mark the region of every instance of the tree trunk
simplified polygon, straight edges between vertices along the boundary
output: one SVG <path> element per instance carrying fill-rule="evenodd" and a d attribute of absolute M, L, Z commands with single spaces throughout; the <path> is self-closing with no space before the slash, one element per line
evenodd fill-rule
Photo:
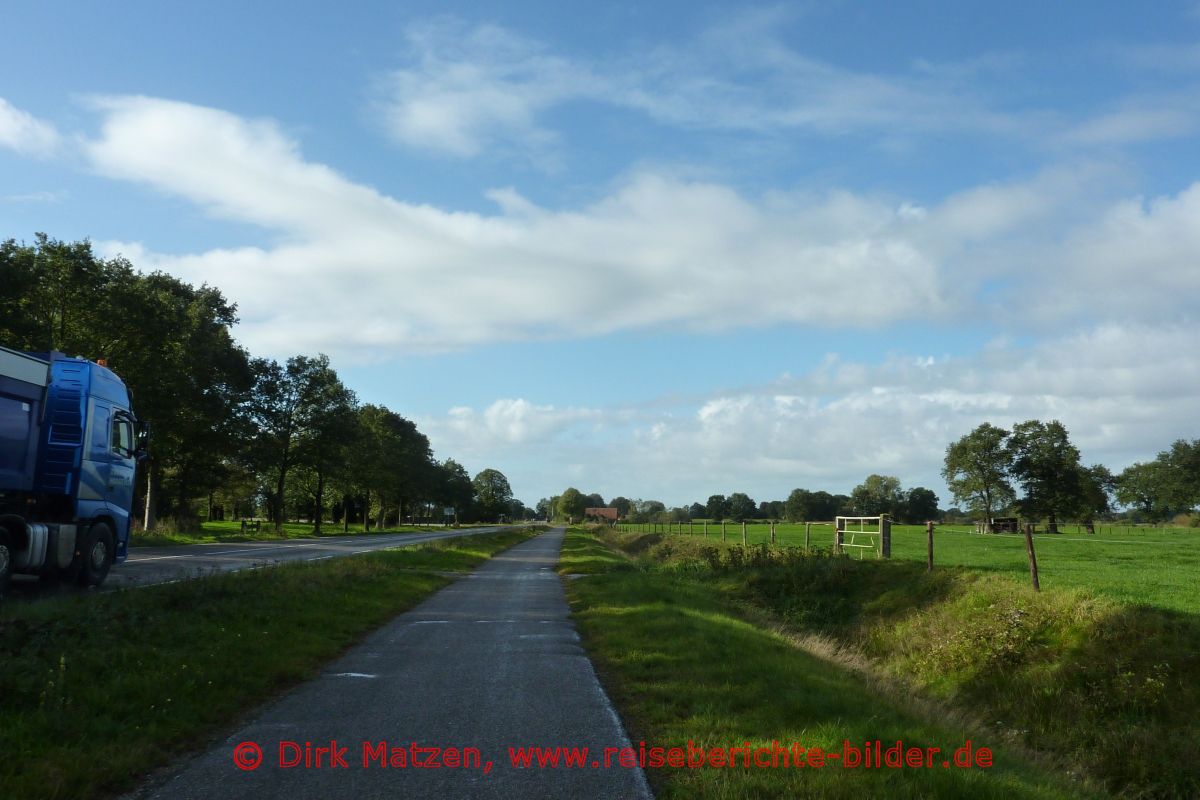
<path fill-rule="evenodd" d="M 152 465 L 146 472 L 147 481 L 146 486 L 144 516 L 144 530 L 150 532 L 157 523 L 155 508 L 154 477 L 155 468 Z"/>
<path fill-rule="evenodd" d="M 314 533 L 320 536 L 323 513 L 324 472 L 318 469 L 317 473 L 318 481 L 316 493 L 316 497 L 314 523 Z"/>
<path fill-rule="evenodd" d="M 274 525 L 277 532 L 282 530 L 284 515 L 284 506 L 285 488 L 286 470 L 281 467 L 277 484 L 275 507 L 275 514 Z"/>
<path fill-rule="evenodd" d="M 349 493 L 344 493 L 343 502 L 343 533 L 348 533 L 349 528 L 350 508 L 350 497 Z"/>
<path fill-rule="evenodd" d="M 370 490 L 367 490 L 364 497 L 364 505 L 363 510 L 364 518 L 363 522 L 364 528 L 363 527 L 365 533 L 370 533 L 370 497 L 371 495 Z"/>

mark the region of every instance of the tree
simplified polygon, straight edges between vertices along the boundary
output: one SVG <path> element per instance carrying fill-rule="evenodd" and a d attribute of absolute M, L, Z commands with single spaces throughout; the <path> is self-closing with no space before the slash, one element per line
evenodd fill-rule
<path fill-rule="evenodd" d="M 1074 516 L 1083 521 L 1092 521 L 1096 516 L 1110 511 L 1110 498 L 1115 490 L 1115 479 L 1108 468 L 1099 464 L 1081 470 L 1079 476 L 1079 488 L 1076 506 L 1073 510 Z"/>
<path fill-rule="evenodd" d="M 601 495 L 596 493 L 585 495 L 585 501 L 586 507 L 594 507 L 592 508 L 607 507 Z"/>
<path fill-rule="evenodd" d="M 1166 484 L 1168 476 L 1166 464 L 1158 460 L 1150 462 L 1135 463 L 1126 468 L 1115 480 L 1115 493 L 1117 501 L 1125 506 L 1133 507 L 1151 521 L 1160 521 L 1170 517 L 1170 509 L 1167 503 L 1167 493 Z"/>
<path fill-rule="evenodd" d="M 1154 461 L 1134 464 L 1127 468 L 1115 480 L 1116 497 L 1122 505 L 1133 506 L 1153 520 L 1163 520 L 1174 514 L 1193 511 L 1200 502 L 1200 441 L 1176 440 L 1170 449 L 1160 452 Z"/>
<path fill-rule="evenodd" d="M 1024 514 L 1035 518 L 1046 516 L 1050 532 L 1057 532 L 1058 514 L 1075 512 L 1079 509 L 1084 491 L 1084 473 L 1078 449 L 1070 442 L 1067 430 L 1057 419 L 1046 424 L 1035 419 L 1015 425 L 1006 446 L 1012 463 L 1011 472 L 1025 491 L 1020 501 Z"/>
<path fill-rule="evenodd" d="M 728 518 L 735 522 L 742 522 L 753 517 L 756 510 L 756 505 L 752 499 L 747 495 L 743 493 L 734 493 L 729 497 L 728 504 Z"/>
<path fill-rule="evenodd" d="M 1164 503 L 1173 510 L 1181 512 L 1194 510 L 1200 503 L 1200 439 L 1189 442 L 1181 439 L 1174 442 L 1169 450 L 1159 453 L 1157 460 L 1162 466 L 1162 490 Z"/>
<path fill-rule="evenodd" d="M 833 495 L 821 489 L 813 492 L 809 500 L 810 506 L 810 515 L 809 520 L 832 520 L 841 513 L 843 509 L 849 502 L 850 498 L 845 495 Z"/>
<path fill-rule="evenodd" d="M 914 523 L 937 520 L 939 517 L 937 496 L 933 491 L 923 487 L 917 487 L 907 492 L 903 506 L 904 510 L 903 516 L 906 521 Z"/>
<path fill-rule="evenodd" d="M 619 496 L 612 499 L 609 505 L 617 509 L 620 516 L 625 517 L 629 516 L 632 507 L 632 503 L 629 499 Z"/>
<path fill-rule="evenodd" d="M 639 500 L 633 500 L 634 508 L 635 520 L 642 522 L 650 521 L 658 519 L 666 510 L 665 504 L 660 501 L 654 500 Z"/>
<path fill-rule="evenodd" d="M 763 501 L 759 503 L 757 511 L 758 518 L 763 519 L 778 520 L 783 519 L 785 511 L 785 503 L 782 501 Z"/>
<path fill-rule="evenodd" d="M 689 519 L 699 519 L 705 517 L 706 511 L 704 506 L 697 502 L 690 505 L 688 511 Z"/>
<path fill-rule="evenodd" d="M 534 512 L 525 506 L 521 500 L 514 499 L 509 502 L 506 512 L 507 518 L 511 521 L 526 520 L 532 518 Z"/>
<path fill-rule="evenodd" d="M 470 476 L 462 465 L 452 459 L 448 458 L 438 466 L 436 484 L 437 488 L 434 499 L 444 506 L 455 509 L 456 522 L 459 514 L 466 515 L 469 510 L 474 497 L 474 488 Z M 539 501 L 539 513 L 542 505 Z"/>
<path fill-rule="evenodd" d="M 487 520 L 498 520 L 506 511 L 508 504 L 512 499 L 512 490 L 506 477 L 499 471 L 488 467 L 476 475 L 472 482 L 475 494 L 475 500 L 480 510 L 481 518 Z"/>
<path fill-rule="evenodd" d="M 557 514 L 569 520 L 582 519 L 587 503 L 587 498 L 577 489 L 570 487 L 563 492 L 559 497 L 557 505 Z"/>
<path fill-rule="evenodd" d="M 1008 431 L 986 422 L 947 447 L 942 474 L 956 502 L 964 504 L 981 514 L 989 530 L 998 510 L 1012 503 L 1015 495 L 1009 477 L 1012 454 L 1007 445 Z"/>
<path fill-rule="evenodd" d="M 785 518 L 791 522 L 802 522 L 813 518 L 810 509 L 810 500 L 812 493 L 805 489 L 797 488 L 792 490 L 785 502 Z"/>
<path fill-rule="evenodd" d="M 311 389 L 308 426 L 300 431 L 297 442 L 296 464 L 310 472 L 313 479 L 307 487 L 313 503 L 312 520 L 315 534 L 321 534 L 325 508 L 325 494 L 330 481 L 343 477 L 349 468 L 352 450 L 360 432 L 356 397 L 330 369 Z"/>
<path fill-rule="evenodd" d="M 713 495 L 708 498 L 706 505 L 706 513 L 708 518 L 715 522 L 718 522 L 728 517 L 729 513 L 729 505 L 724 495 Z"/>
<path fill-rule="evenodd" d="M 872 474 L 851 492 L 850 503 L 856 514 L 863 516 L 873 516 L 887 514 L 895 517 L 903 505 L 904 499 L 899 479 L 895 477 Z"/>
<path fill-rule="evenodd" d="M 261 474 L 270 474 L 274 479 L 268 500 L 269 512 L 277 530 L 281 529 L 285 514 L 284 501 L 288 473 L 301 459 L 305 452 L 303 441 L 321 439 L 320 431 L 330 416 L 340 414 L 353 400 L 332 369 L 326 356 L 294 356 L 282 367 L 278 362 L 258 359 L 254 361 L 255 382 L 249 411 L 257 429 L 251 457 Z"/>

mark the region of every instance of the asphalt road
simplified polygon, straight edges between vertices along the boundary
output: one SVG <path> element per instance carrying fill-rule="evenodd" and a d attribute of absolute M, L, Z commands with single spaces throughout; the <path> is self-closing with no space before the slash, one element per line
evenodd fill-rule
<path fill-rule="evenodd" d="M 611 768 L 603 768 L 603 749 L 629 747 L 628 738 L 578 641 L 555 567 L 563 536 L 560 528 L 514 547 L 391 622 L 327 667 L 321 676 L 283 696 L 207 752 L 175 767 L 132 796 L 140 798 L 288 798 L 644 798 L 652 796 L 640 769 L 621 767 L 613 754 Z M 509 761 L 510 746 L 587 747 L 590 752 L 583 768 L 514 768 Z M 462 748 L 466 768 L 452 766 L 449 749 L 434 756 L 431 748 Z M 315 767 L 313 748 L 334 744 L 335 759 L 323 753 L 320 767 Z M 235 766 L 235 755 L 252 764 L 261 750 L 259 767 L 250 771 Z M 389 767 L 374 755 L 382 741 Z M 398 765 L 396 751 L 404 752 L 405 766 Z M 480 758 L 475 762 L 466 748 L 476 748 Z M 295 757 L 298 766 L 282 766 Z"/>
<path fill-rule="evenodd" d="M 101 590 L 106 591 L 189 579 L 216 572 L 227 572 L 272 565 L 289 561 L 312 561 L 444 539 L 498 531 L 500 527 L 439 530 L 427 533 L 402 533 L 329 537 L 254 542 L 201 544 L 166 547 L 132 547 L 126 561 L 113 567 Z M 10 591 L 12 598 L 35 599 L 55 593 L 75 591 L 74 587 L 42 582 L 33 577 L 14 576 Z"/>

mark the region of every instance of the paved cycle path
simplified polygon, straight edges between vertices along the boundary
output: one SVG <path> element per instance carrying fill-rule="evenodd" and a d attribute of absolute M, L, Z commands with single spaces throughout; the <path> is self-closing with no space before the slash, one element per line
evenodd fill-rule
<path fill-rule="evenodd" d="M 170 777 L 134 794 L 138 797 L 171 798 L 502 798 L 644 798 L 652 796 L 640 769 L 619 766 L 615 753 L 604 769 L 604 749 L 631 745 L 578 640 L 555 566 L 565 533 L 556 529 L 509 549 L 382 628 L 327 667 L 320 677 L 291 691 L 212 749 L 180 766 Z M 509 747 L 589 747 L 584 767 L 512 767 Z M 261 764 L 251 771 L 237 767 L 255 763 L 261 751 Z"/>

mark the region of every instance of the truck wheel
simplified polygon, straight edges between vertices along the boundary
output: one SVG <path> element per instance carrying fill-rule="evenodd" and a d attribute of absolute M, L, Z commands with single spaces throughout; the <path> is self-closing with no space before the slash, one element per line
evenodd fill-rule
<path fill-rule="evenodd" d="M 13 560 L 15 553 L 12 535 L 6 528 L 0 528 L 0 596 L 3 596 L 8 587 L 9 582 L 13 572 Z"/>
<path fill-rule="evenodd" d="M 114 536 L 106 523 L 97 523 L 91 526 L 80 553 L 81 563 L 77 583 L 82 586 L 98 586 L 103 583 L 114 560 L 115 554 Z"/>

